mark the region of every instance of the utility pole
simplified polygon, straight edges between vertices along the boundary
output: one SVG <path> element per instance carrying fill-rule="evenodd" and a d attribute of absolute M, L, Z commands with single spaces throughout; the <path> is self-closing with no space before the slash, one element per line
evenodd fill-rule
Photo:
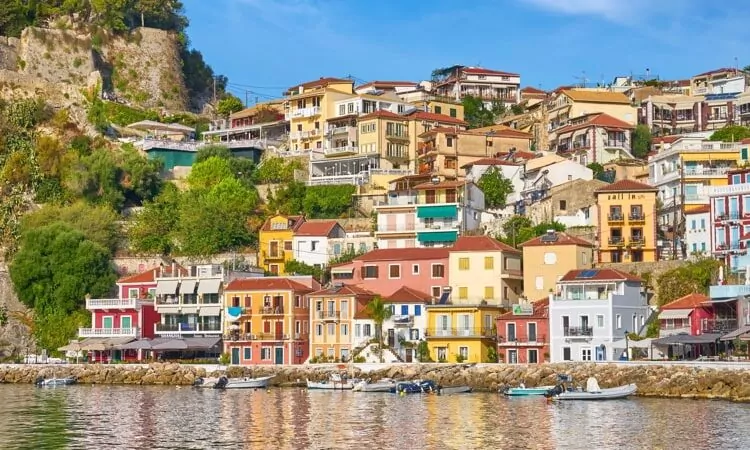
<path fill-rule="evenodd" d="M 245 107 L 247 108 L 249 105 L 249 91 L 245 90 Z"/>
<path fill-rule="evenodd" d="M 217 99 L 216 96 L 216 76 L 214 76 L 213 79 L 213 97 L 214 109 L 216 106 Z"/>

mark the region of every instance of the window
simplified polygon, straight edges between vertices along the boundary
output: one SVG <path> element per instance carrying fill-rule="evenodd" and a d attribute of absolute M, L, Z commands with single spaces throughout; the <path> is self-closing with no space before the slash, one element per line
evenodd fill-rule
<path fill-rule="evenodd" d="M 469 270 L 470 268 L 470 261 L 468 257 L 461 257 L 463 258 L 459 258 L 459 270 Z"/>
<path fill-rule="evenodd" d="M 389 278 L 394 279 L 396 279 L 400 278 L 400 265 L 398 264 L 391 264 L 393 265 L 389 265 Z"/>
<path fill-rule="evenodd" d="M 419 329 L 410 329 L 409 336 L 410 340 L 413 341 L 418 341 L 420 338 L 420 334 Z"/>
<path fill-rule="evenodd" d="M 466 287 L 459 287 L 459 299 L 464 300 L 468 299 L 468 288 Z"/>
<path fill-rule="evenodd" d="M 513 342 L 517 340 L 516 331 L 516 324 L 514 323 L 507 323 L 506 326 L 506 341 L 509 342 Z"/>
<path fill-rule="evenodd" d="M 318 241 L 311 241 L 311 251 L 315 251 L 317 247 Z"/>
<path fill-rule="evenodd" d="M 446 140 L 446 146 L 449 147 L 453 147 L 453 138 L 449 137 L 447 137 Z"/>
<path fill-rule="evenodd" d="M 246 360 L 251 360 L 252 358 L 252 348 L 250 347 L 243 347 L 243 353 L 244 351 L 243 359 Z"/>
<path fill-rule="evenodd" d="M 536 342 L 537 340 L 537 324 L 534 322 L 530 322 L 532 323 L 527 323 L 527 333 L 528 341 L 531 342 Z"/>
<path fill-rule="evenodd" d="M 444 265 L 440 264 L 433 264 L 432 267 L 432 278 L 444 278 Z"/>
<path fill-rule="evenodd" d="M 571 348 L 569 347 L 564 347 L 562 348 L 563 352 L 563 361 L 571 361 Z"/>
<path fill-rule="evenodd" d="M 436 348 L 437 352 L 437 356 L 438 362 L 443 362 L 447 361 L 447 347 L 438 347 Z"/>
<path fill-rule="evenodd" d="M 291 241 L 284 241 L 284 250 L 287 251 L 292 251 L 293 249 L 293 242 Z"/>
<path fill-rule="evenodd" d="M 295 295 L 295 308 L 299 308 L 303 307 L 302 304 L 302 297 L 299 295 Z"/>
<path fill-rule="evenodd" d="M 400 314 L 404 316 L 408 315 L 408 305 L 401 305 L 401 309 Z"/>
<path fill-rule="evenodd" d="M 591 349 L 589 348 L 582 348 L 581 351 L 581 360 L 584 361 L 591 361 Z"/>
<path fill-rule="evenodd" d="M 449 112 L 450 117 L 456 118 L 457 116 L 457 112 L 456 108 L 451 108 L 450 107 Z M 746 150 L 745 148 L 744 150 Z M 747 159 L 746 157 L 745 159 Z"/>
<path fill-rule="evenodd" d="M 494 257 L 490 256 L 484 258 L 484 266 L 485 270 L 490 270 L 494 269 Z"/>
<path fill-rule="evenodd" d="M 414 308 L 414 315 L 418 317 L 421 316 L 421 312 L 422 306 L 420 305 L 415 305 Z"/>
<path fill-rule="evenodd" d="M 621 329 L 622 327 L 622 319 L 620 314 L 617 314 L 616 317 L 616 327 L 617 329 Z"/>
<path fill-rule="evenodd" d="M 128 289 L 128 298 L 131 299 L 137 299 L 139 296 L 139 289 L 137 288 L 132 288 Z"/>
<path fill-rule="evenodd" d="M 341 324 L 341 336 L 348 336 L 349 326 L 348 324 Z"/>
<path fill-rule="evenodd" d="M 507 358 L 507 362 L 510 364 L 517 364 L 518 362 L 518 351 L 516 350 L 508 350 L 507 353 L 508 357 Z"/>
<path fill-rule="evenodd" d="M 437 286 L 432 286 L 432 296 L 437 298 L 441 296 L 441 287 Z"/>
<path fill-rule="evenodd" d="M 596 327 L 599 328 L 604 328 L 604 316 L 602 315 L 597 315 L 596 318 Z"/>
<path fill-rule="evenodd" d="M 484 299 L 486 300 L 490 300 L 494 299 L 494 287 L 492 286 L 486 286 L 484 289 Z"/>
<path fill-rule="evenodd" d="M 355 337 L 360 337 L 361 335 L 361 325 L 359 324 L 355 324 L 354 327 L 354 333 Z"/>
<path fill-rule="evenodd" d="M 362 278 L 367 279 L 377 279 L 378 277 L 378 267 L 376 266 L 364 266 L 362 269 Z"/>
<path fill-rule="evenodd" d="M 567 207 L 567 203 L 566 200 L 560 200 L 559 203 L 559 210 L 564 211 L 565 211 Z"/>
<path fill-rule="evenodd" d="M 320 128 L 320 123 L 321 122 L 318 121 L 314 122 L 314 128 L 317 130 L 321 129 Z"/>
<path fill-rule="evenodd" d="M 538 350 L 534 349 L 530 349 L 528 350 L 527 351 L 527 359 L 528 363 L 533 364 L 534 364 L 538 363 Z"/>
<path fill-rule="evenodd" d="M 372 335 L 371 328 L 372 328 L 371 324 L 364 324 L 363 329 L 363 335 L 364 337 L 368 337 Z"/>
<path fill-rule="evenodd" d="M 336 333 L 335 324 L 331 323 L 329 325 L 328 323 L 327 332 L 328 336 L 335 336 Z"/>
<path fill-rule="evenodd" d="M 261 359 L 264 360 L 271 360 L 271 348 L 269 347 L 262 347 L 261 350 Z"/>
<path fill-rule="evenodd" d="M 460 357 L 464 360 L 467 360 L 468 358 L 469 353 L 468 351 L 468 347 L 464 346 L 460 347 L 459 348 L 459 353 Z"/>
<path fill-rule="evenodd" d="M 413 264 L 412 269 L 412 274 L 415 275 L 419 275 L 420 271 L 419 266 L 420 268 L 419 264 Z"/>
<path fill-rule="evenodd" d="M 437 114 L 442 114 L 442 108 L 443 107 L 435 105 L 437 106 L 434 106 L 434 113 Z"/>
<path fill-rule="evenodd" d="M 345 104 L 341 104 L 340 106 L 339 104 L 338 111 L 339 115 L 345 115 L 346 113 L 346 106 Z"/>
<path fill-rule="evenodd" d="M 347 106 L 347 111 L 349 114 L 354 113 L 354 103 L 348 103 Z"/>

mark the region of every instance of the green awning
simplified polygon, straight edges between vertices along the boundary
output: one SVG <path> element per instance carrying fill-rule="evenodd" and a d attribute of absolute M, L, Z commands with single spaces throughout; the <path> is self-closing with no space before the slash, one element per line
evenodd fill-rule
<path fill-rule="evenodd" d="M 457 205 L 443 205 L 427 206 L 419 205 L 417 208 L 417 218 L 456 218 L 458 214 L 458 210 Z"/>
<path fill-rule="evenodd" d="M 458 231 L 436 231 L 434 232 L 418 232 L 417 237 L 420 242 L 456 242 L 458 235 Z"/>

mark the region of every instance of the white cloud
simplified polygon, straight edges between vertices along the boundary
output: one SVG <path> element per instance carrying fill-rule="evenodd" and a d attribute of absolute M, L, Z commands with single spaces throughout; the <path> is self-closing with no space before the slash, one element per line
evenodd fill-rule
<path fill-rule="evenodd" d="M 643 22 L 656 15 L 660 15 L 665 12 L 670 11 L 674 12 L 683 8 L 693 1 L 678 0 L 676 1 L 668 0 L 615 0 L 519 0 L 536 7 L 551 12 L 573 15 L 597 16 L 613 22 L 626 23 Z"/>

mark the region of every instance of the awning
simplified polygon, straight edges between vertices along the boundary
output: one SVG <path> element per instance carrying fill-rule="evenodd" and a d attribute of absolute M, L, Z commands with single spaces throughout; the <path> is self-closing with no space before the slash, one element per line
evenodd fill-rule
<path fill-rule="evenodd" d="M 715 343 L 721 336 L 721 334 L 715 333 L 707 333 L 695 336 L 687 334 L 678 334 L 657 339 L 652 340 L 654 345 L 669 345 L 692 344 L 704 344 Z"/>
<path fill-rule="evenodd" d="M 458 213 L 458 209 L 456 205 L 447 205 L 425 206 L 420 205 L 417 209 L 417 218 L 453 218 L 457 217 Z"/>
<path fill-rule="evenodd" d="M 203 337 L 201 338 L 196 337 L 192 338 L 175 338 L 164 340 L 153 345 L 150 349 L 157 351 L 196 350 L 206 350 L 211 349 L 217 346 L 222 338 L 218 337 Z"/>
<path fill-rule="evenodd" d="M 455 242 L 457 239 L 458 231 L 438 231 L 434 232 L 421 232 L 417 233 L 418 240 L 421 242 Z"/>
<path fill-rule="evenodd" d="M 331 270 L 331 274 L 352 274 L 354 270 L 353 266 L 348 268 L 332 268 Z"/>
<path fill-rule="evenodd" d="M 743 326 L 738 329 L 731 332 L 722 336 L 721 335 L 721 340 L 724 341 L 728 341 L 733 340 L 749 332 L 750 332 L 750 326 Z"/>
<path fill-rule="evenodd" d="M 147 349 L 145 350 L 151 349 L 152 345 L 152 341 L 148 339 L 142 339 L 136 340 L 131 342 L 119 345 L 115 348 L 122 350 L 135 349 Z"/>
<path fill-rule="evenodd" d="M 200 294 L 218 294 L 220 287 L 221 283 L 221 279 L 205 279 L 199 281 L 197 293 Z"/>
<path fill-rule="evenodd" d="M 176 294 L 179 282 L 178 280 L 158 280 L 156 288 L 156 295 L 174 295 Z"/>
<path fill-rule="evenodd" d="M 668 310 L 664 310 L 659 314 L 658 318 L 659 320 L 670 319 L 687 319 L 692 312 L 692 309 L 670 309 Z"/>
<path fill-rule="evenodd" d="M 239 320 L 239 319 L 242 314 L 242 308 L 240 307 L 229 307 L 225 310 L 226 312 L 226 319 L 233 322 Z"/>
<path fill-rule="evenodd" d="M 195 292 L 195 288 L 198 280 L 194 280 L 190 279 L 191 280 L 183 280 L 180 285 L 180 293 L 184 295 L 185 294 L 194 294 Z"/>
<path fill-rule="evenodd" d="M 81 343 L 77 341 L 71 341 L 70 343 L 65 346 L 58 348 L 57 350 L 61 352 L 77 352 L 81 350 Z"/>

